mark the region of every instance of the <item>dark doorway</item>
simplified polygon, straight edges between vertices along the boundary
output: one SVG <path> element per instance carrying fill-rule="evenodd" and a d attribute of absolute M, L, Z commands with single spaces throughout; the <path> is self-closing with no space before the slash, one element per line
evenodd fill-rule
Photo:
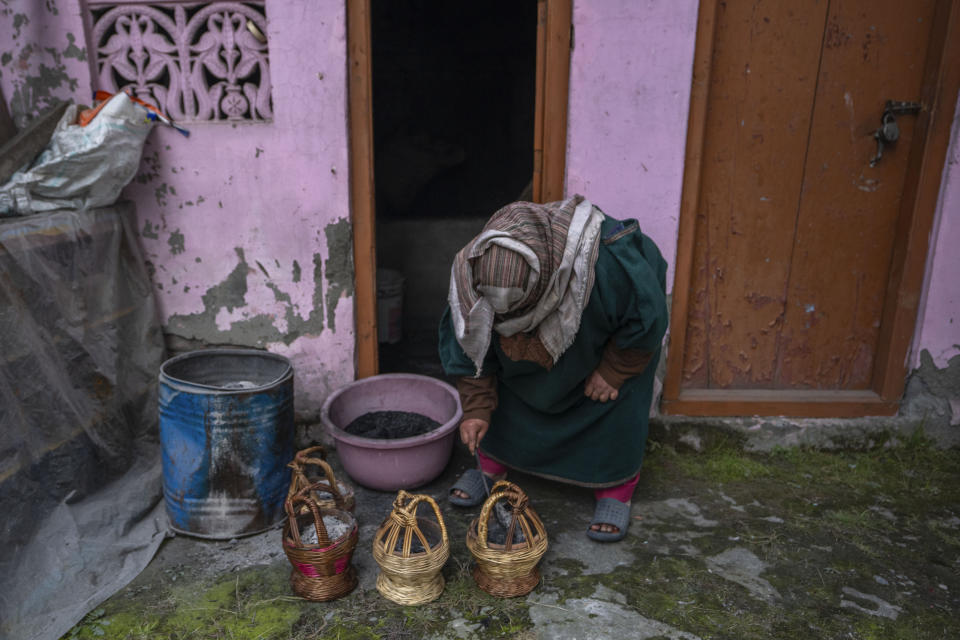
<path fill-rule="evenodd" d="M 537 3 L 533 1 L 501 0 L 479 3 L 458 3 L 422 0 L 373 0 L 371 4 L 372 75 L 378 289 L 378 316 L 381 372 L 403 371 L 441 375 L 436 350 L 437 328 L 449 285 L 449 270 L 454 254 L 481 229 L 487 217 L 509 201 L 532 198 L 537 30 Z M 402 289 L 402 312 L 397 295 Z"/>

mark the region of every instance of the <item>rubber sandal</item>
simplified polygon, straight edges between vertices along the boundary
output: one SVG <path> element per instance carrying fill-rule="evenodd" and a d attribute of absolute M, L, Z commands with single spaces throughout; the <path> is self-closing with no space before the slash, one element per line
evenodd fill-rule
<path fill-rule="evenodd" d="M 587 536 L 592 539 L 601 542 L 614 542 L 622 540 L 626 535 L 630 520 L 630 504 L 622 502 L 613 498 L 603 498 L 597 501 L 595 511 L 590 525 L 599 524 L 608 524 L 616 527 L 620 530 L 616 533 L 610 532 L 596 531 L 588 527 Z"/>
<path fill-rule="evenodd" d="M 450 489 L 449 498 L 449 502 L 457 506 L 470 507 L 476 506 L 481 504 L 486 500 L 489 489 L 492 487 L 495 481 L 491 478 L 484 475 L 477 468 L 471 468 L 464 473 Z M 455 496 L 451 493 L 456 489 L 468 494 L 469 498 L 463 498 Z"/>

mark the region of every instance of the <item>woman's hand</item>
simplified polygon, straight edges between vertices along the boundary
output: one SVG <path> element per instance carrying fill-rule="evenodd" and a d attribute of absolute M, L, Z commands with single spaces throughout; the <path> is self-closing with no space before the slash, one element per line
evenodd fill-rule
<path fill-rule="evenodd" d="M 469 447 L 471 454 L 474 454 L 479 443 L 485 435 L 489 427 L 489 422 L 478 418 L 471 418 L 461 422 L 459 429 L 462 442 Z"/>
<path fill-rule="evenodd" d="M 618 390 L 608 384 L 604 378 L 595 370 L 588 378 L 585 384 L 585 395 L 595 401 L 604 402 L 616 400 L 618 396 Z"/>

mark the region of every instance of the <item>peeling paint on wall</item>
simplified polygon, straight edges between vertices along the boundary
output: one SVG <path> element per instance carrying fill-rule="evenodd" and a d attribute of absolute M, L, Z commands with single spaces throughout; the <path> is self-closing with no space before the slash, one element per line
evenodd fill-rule
<path fill-rule="evenodd" d="M 331 330 L 335 330 L 335 313 L 337 305 L 342 296 L 352 297 L 354 292 L 354 272 L 352 248 L 352 228 L 348 219 L 342 218 L 324 227 L 329 254 L 325 266 L 326 278 L 328 285 L 326 298 L 327 306 L 327 322 Z"/>
<path fill-rule="evenodd" d="M 179 228 L 177 228 L 169 235 L 168 243 L 172 254 L 176 255 L 184 252 L 185 248 L 185 239 Z"/>
<path fill-rule="evenodd" d="M 269 273 L 259 261 L 253 261 L 268 280 L 265 285 L 273 294 L 274 300 L 282 313 L 260 314 L 229 322 L 229 329 L 223 330 L 217 320 L 225 315 L 248 307 L 248 275 L 256 272 L 248 263 L 243 249 L 238 247 L 234 249 L 240 262 L 221 283 L 210 288 L 201 298 L 205 309 L 199 313 L 174 315 L 169 318 L 167 331 L 182 338 L 202 341 L 208 344 L 238 344 L 261 347 L 267 344 L 281 342 L 286 345 L 305 335 L 316 335 L 324 331 L 323 262 L 319 254 L 314 256 L 314 289 L 311 308 L 304 318 L 291 295 L 274 282 L 269 281 Z M 283 329 L 278 328 L 277 318 L 282 315 L 285 325 Z M 338 280 L 338 291 L 344 291 Z"/>
<path fill-rule="evenodd" d="M 160 185 L 154 190 L 154 194 L 158 207 L 162 208 L 166 206 L 167 202 L 167 195 L 170 191 L 167 184 L 165 182 Z"/>
<path fill-rule="evenodd" d="M 86 61 L 86 49 L 76 46 L 74 33 L 67 33 L 68 46 L 63 51 L 63 56 L 67 58 L 74 58 L 80 61 Z"/>
<path fill-rule="evenodd" d="M 322 315 L 324 306 L 323 291 L 323 279 L 322 258 L 320 254 L 314 254 L 313 258 L 314 268 L 313 272 L 314 284 L 314 290 L 312 296 L 312 302 L 314 310 L 318 313 L 318 321 L 322 323 Z M 328 322 L 329 329 L 334 330 L 335 328 L 333 323 Z"/>
<path fill-rule="evenodd" d="M 159 239 L 158 230 L 149 220 L 144 222 L 143 228 L 140 233 L 141 237 L 145 238 L 154 239 Z"/>
<path fill-rule="evenodd" d="M 924 349 L 920 355 L 920 365 L 909 377 L 900 411 L 900 415 L 917 416 L 933 423 L 940 422 L 955 427 L 960 425 L 960 355 L 956 355 L 948 360 L 945 367 L 939 368 L 928 350 Z"/>
<path fill-rule="evenodd" d="M 150 141 L 148 140 L 145 147 L 141 161 L 140 169 L 134 179 L 138 184 L 146 184 L 159 177 L 161 165 L 159 156 L 159 152 L 155 150 L 149 154 L 147 150 L 150 145 Z"/>
<path fill-rule="evenodd" d="M 13 80 L 14 89 L 10 101 L 11 116 L 18 128 L 22 128 L 37 115 L 61 101 L 62 89 L 66 89 L 73 93 L 78 87 L 77 79 L 69 77 L 66 67 L 61 62 L 60 54 L 53 48 L 40 49 L 28 44 L 18 54 L 14 63 L 17 68 L 25 70 L 33 67 L 35 71 L 22 74 Z M 53 64 L 49 65 L 41 61 L 34 66 L 35 55 L 44 58 L 44 53 L 53 56 Z"/>
<path fill-rule="evenodd" d="M 239 260 L 237 265 L 220 284 L 209 288 L 202 298 L 206 312 L 216 312 L 221 308 L 231 311 L 246 304 L 245 297 L 248 289 L 247 278 L 250 268 L 246 261 L 244 250 L 237 246 L 234 250 Z"/>
<path fill-rule="evenodd" d="M 249 343 L 249 335 L 240 336 L 238 330 L 238 335 L 234 336 L 232 330 L 229 339 L 217 327 L 216 318 L 222 309 L 229 311 L 245 306 L 248 287 L 247 280 L 249 269 L 243 249 L 236 246 L 235 252 L 239 260 L 237 265 L 222 282 L 209 288 L 201 298 L 205 309 L 198 313 L 171 316 L 168 322 L 168 331 L 185 338 L 196 339 L 215 344 L 229 342 L 238 344 Z M 234 329 L 239 324 L 257 325 L 256 319 L 251 319 L 246 323 L 234 323 Z M 253 343 L 259 344 L 255 331 Z"/>
<path fill-rule="evenodd" d="M 73 98 L 80 88 L 79 78 L 86 70 L 86 49 L 78 45 L 77 37 L 70 31 L 61 31 L 55 27 L 62 27 L 53 17 L 60 12 L 48 2 L 45 13 L 31 2 L 5 0 L 0 15 L 0 33 L 8 34 L 0 42 L 0 47 L 10 47 L 0 51 L 0 75 L 3 79 L 4 95 L 9 99 L 9 111 L 16 126 L 21 129 L 32 119 L 58 102 Z"/>
<path fill-rule="evenodd" d="M 297 310 L 289 294 L 284 292 L 274 283 L 267 283 L 267 287 L 271 289 L 277 302 L 283 304 L 285 309 L 285 318 L 287 329 L 281 341 L 288 345 L 303 335 L 320 333 L 324 328 L 323 321 L 322 278 L 318 271 L 315 275 L 315 291 L 313 297 L 313 307 L 305 320 L 296 313 Z"/>
<path fill-rule="evenodd" d="M 18 39 L 21 35 L 21 30 L 23 26 L 29 24 L 29 17 L 25 14 L 16 13 L 13 17 L 13 28 L 15 29 L 15 33 L 13 35 L 14 40 Z"/>

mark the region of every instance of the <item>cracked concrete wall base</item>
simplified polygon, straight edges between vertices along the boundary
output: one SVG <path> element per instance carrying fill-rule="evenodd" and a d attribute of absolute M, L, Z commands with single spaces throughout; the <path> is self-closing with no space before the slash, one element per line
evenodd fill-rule
<path fill-rule="evenodd" d="M 734 445 L 746 451 L 767 452 L 779 447 L 803 446 L 818 449 L 866 449 L 908 439 L 919 432 L 940 448 L 960 447 L 960 355 L 952 357 L 944 368 L 938 368 L 929 351 L 923 350 L 920 356 L 920 366 L 908 376 L 900 411 L 898 416 L 878 417 L 809 419 L 781 417 L 699 417 L 654 415 L 650 421 L 650 438 L 654 441 L 696 451 L 719 445 Z"/>

